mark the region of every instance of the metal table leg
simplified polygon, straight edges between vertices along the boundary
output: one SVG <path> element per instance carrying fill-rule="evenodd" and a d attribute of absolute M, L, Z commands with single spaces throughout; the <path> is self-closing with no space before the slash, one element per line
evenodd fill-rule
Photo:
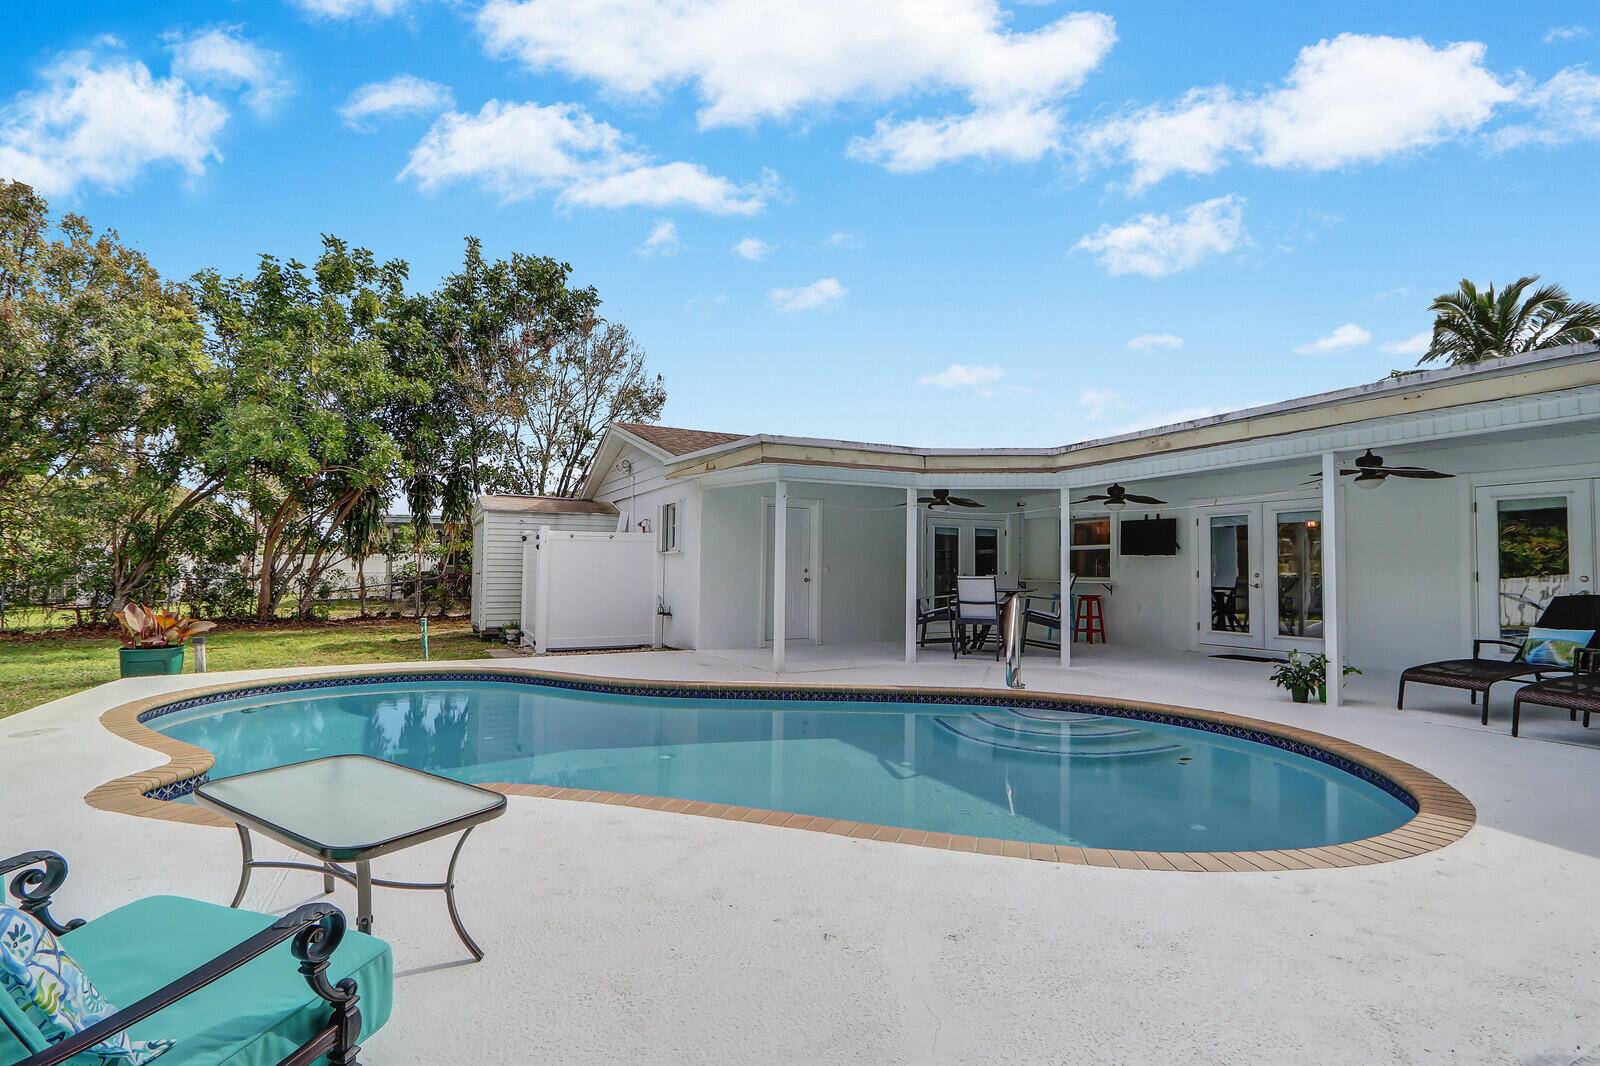
<path fill-rule="evenodd" d="M 447 873 L 444 889 L 450 918 L 458 936 L 477 961 L 481 961 L 484 954 L 482 950 L 464 928 L 459 915 L 454 894 L 456 865 L 463 846 L 471 831 L 470 826 L 461 836 L 453 852 Z"/>
<path fill-rule="evenodd" d="M 372 880 L 369 860 L 357 861 L 357 927 L 360 932 L 370 934 L 372 930 L 373 922 L 371 911 Z"/>
<path fill-rule="evenodd" d="M 253 853 L 249 833 L 244 825 L 235 823 L 240 837 L 242 853 L 242 865 L 240 879 L 234 898 L 230 904 L 230 908 L 236 908 L 240 905 L 248 886 L 253 865 Z"/>

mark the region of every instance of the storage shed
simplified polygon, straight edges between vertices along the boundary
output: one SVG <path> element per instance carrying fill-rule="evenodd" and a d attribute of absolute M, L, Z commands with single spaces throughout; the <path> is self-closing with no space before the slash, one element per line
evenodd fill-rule
<path fill-rule="evenodd" d="M 524 542 L 540 527 L 579 532 L 613 532 L 617 528 L 619 512 L 613 505 L 592 500 L 539 496 L 481 495 L 472 511 L 473 563 L 471 621 L 475 632 L 496 632 L 520 620 Z"/>

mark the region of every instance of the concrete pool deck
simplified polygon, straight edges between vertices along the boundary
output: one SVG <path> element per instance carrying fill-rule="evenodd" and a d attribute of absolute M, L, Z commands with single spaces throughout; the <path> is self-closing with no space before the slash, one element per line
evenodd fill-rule
<path fill-rule="evenodd" d="M 1600 1023 L 1591 1007 L 1600 970 L 1600 921 L 1589 895 L 1600 874 L 1600 729 L 1587 732 L 1557 712 L 1530 715 L 1519 740 L 1507 736 L 1510 692 L 1497 693 L 1497 715 L 1485 730 L 1462 693 L 1417 688 L 1412 711 L 1394 712 L 1392 676 L 1355 677 L 1349 706 L 1294 705 L 1266 683 L 1264 665 L 1113 647 L 1083 649 L 1069 674 L 1026 660 L 1028 687 L 1177 704 L 1244 715 L 1338 736 L 1417 765 L 1459 789 L 1478 807 L 1478 823 L 1462 840 L 1424 856 L 1350 869 L 1200 876 L 1021 861 L 622 807 L 514 797 L 506 816 L 474 836 L 463 856 L 458 899 L 489 955 L 470 966 L 433 894 L 376 893 L 376 932 L 393 943 L 398 974 L 395 1018 L 365 1047 L 368 1066 L 472 1059 L 489 1062 L 1036 1062 L 1599 1063 Z M 108 707 L 162 691 L 309 671 L 260 671 L 118 681 L 0 721 L 0 761 L 9 815 L 0 826 L 0 855 L 41 847 L 63 852 L 72 868 L 56 913 L 90 917 L 145 894 L 172 892 L 227 901 L 239 872 L 233 832 L 106 813 L 82 802 L 93 787 L 165 760 L 105 730 L 98 718 Z M 999 665 L 933 653 L 911 667 L 883 649 L 794 649 L 784 682 L 1000 687 Z M 665 680 L 773 681 L 764 652 L 629 653 L 526 659 L 530 669 Z M 314 897 L 316 877 L 285 871 L 255 880 L 244 905 L 277 912 Z M 448 851 L 428 845 L 396 857 L 386 876 L 435 875 Z M 354 895 L 342 885 L 334 900 L 349 910 Z"/>

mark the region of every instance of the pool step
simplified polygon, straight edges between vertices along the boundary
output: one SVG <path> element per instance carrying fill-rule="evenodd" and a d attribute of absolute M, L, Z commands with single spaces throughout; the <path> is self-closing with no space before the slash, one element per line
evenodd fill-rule
<path fill-rule="evenodd" d="M 960 716 L 937 716 L 934 720 L 942 729 L 965 740 L 1001 749 L 1082 758 L 1146 757 L 1182 752 L 1186 746 L 1167 737 L 1132 724 L 1128 720 L 1068 712 L 1043 716 L 1032 713 L 1025 715 L 1004 711 L 983 711 Z"/>

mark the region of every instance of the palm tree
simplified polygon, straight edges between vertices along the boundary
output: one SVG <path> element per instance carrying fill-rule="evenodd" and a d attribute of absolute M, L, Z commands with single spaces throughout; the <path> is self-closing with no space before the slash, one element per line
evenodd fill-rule
<path fill-rule="evenodd" d="M 1596 339 L 1600 334 L 1600 304 L 1572 301 L 1566 291 L 1556 284 L 1540 286 L 1523 300 L 1524 291 L 1538 281 L 1538 275 L 1520 278 L 1498 294 L 1492 285 L 1482 293 L 1469 280 L 1463 279 L 1457 292 L 1438 295 L 1429 308 L 1436 314 L 1430 347 L 1418 364 L 1443 359 L 1451 365 L 1473 364 L 1483 360 Z"/>

